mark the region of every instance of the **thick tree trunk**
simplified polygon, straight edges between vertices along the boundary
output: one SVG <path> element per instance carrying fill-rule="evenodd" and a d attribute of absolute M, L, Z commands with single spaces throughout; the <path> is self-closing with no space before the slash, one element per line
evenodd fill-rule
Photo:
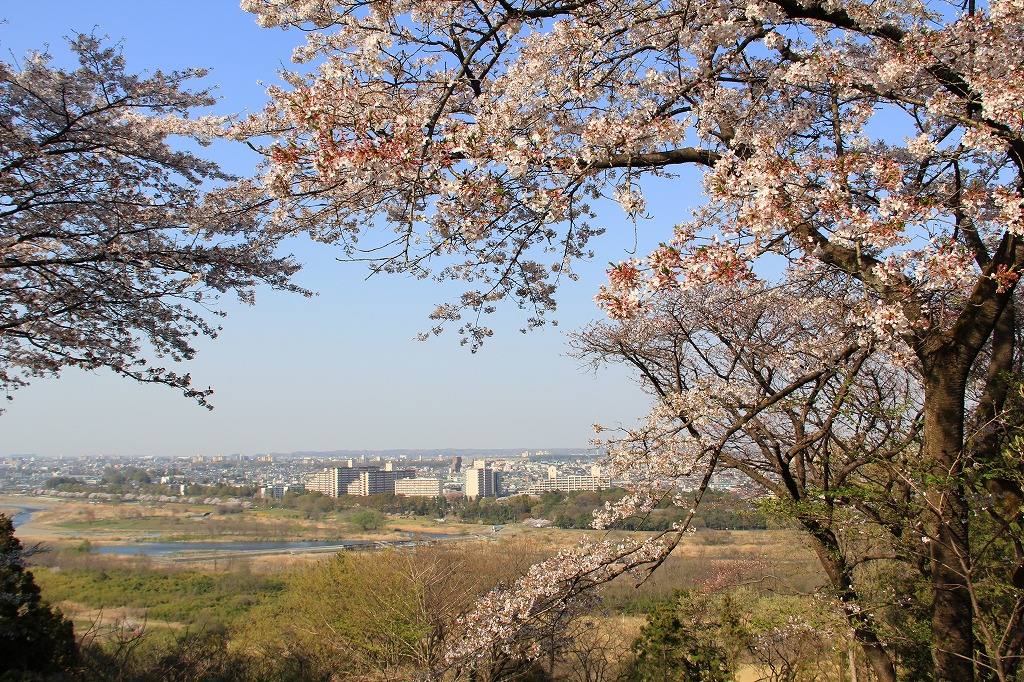
<path fill-rule="evenodd" d="M 925 391 L 923 459 L 930 479 L 925 482 L 925 507 L 921 515 L 930 557 L 933 596 L 932 619 L 934 681 L 939 682 L 972 682 L 974 678 L 974 660 L 973 610 L 968 587 L 970 564 L 968 524 L 968 503 L 962 477 L 964 465 L 963 450 L 966 378 L 969 364 L 961 358 L 950 358 L 950 354 L 941 359 L 933 357 L 925 365 Z"/>

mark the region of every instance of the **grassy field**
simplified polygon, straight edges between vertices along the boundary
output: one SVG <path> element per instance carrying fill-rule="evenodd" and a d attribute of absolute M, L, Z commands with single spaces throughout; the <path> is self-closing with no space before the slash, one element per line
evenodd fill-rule
<path fill-rule="evenodd" d="M 100 612 L 130 614 L 137 620 L 184 624 L 210 629 L 225 627 L 244 616 L 253 606 L 271 598 L 283 588 L 284 583 L 278 573 L 252 572 L 246 564 L 237 564 L 229 571 L 172 570 L 152 568 L 141 570 L 128 562 L 104 562 L 97 565 L 80 563 L 76 566 L 39 566 L 34 572 L 37 581 L 49 601 L 60 604 L 64 611 L 78 618 L 79 624 Z"/>
<path fill-rule="evenodd" d="M 71 546 L 41 556 L 36 571 L 45 594 L 52 601 L 67 602 L 69 608 L 97 609 L 126 608 L 145 611 L 148 616 L 161 620 L 192 622 L 204 608 L 227 621 L 244 610 L 240 605 L 255 603 L 255 594 L 274 587 L 273 576 L 311 561 L 321 561 L 330 555 L 293 553 L 286 556 L 247 558 L 226 553 L 219 563 L 167 566 L 159 559 L 83 553 Z M 605 606 L 619 613 L 645 613 L 653 604 L 670 599 L 674 590 L 717 583 L 754 583 L 790 593 L 810 593 L 823 582 L 814 557 L 799 535 L 792 531 L 716 531 L 713 543 L 699 533 L 684 539 L 670 558 L 654 573 L 642 580 L 624 576 L 606 587 Z M 560 549 L 600 537 L 597 532 L 509 527 L 494 535 L 480 534 L 467 540 L 489 544 L 525 546 L 538 555 L 552 555 Z M 414 533 L 418 526 L 401 521 L 402 528 Z M 481 531 L 484 527 L 474 526 L 465 530 Z M 456 526 L 449 523 L 445 530 L 452 531 Z"/>
<path fill-rule="evenodd" d="M 524 527 L 514 524 L 495 530 L 490 526 L 435 522 L 424 518 L 392 518 L 380 532 L 357 534 L 340 514 L 310 521 L 289 510 L 257 509 L 235 514 L 220 514 L 204 505 L 89 504 L 77 501 L 56 503 L 39 513 L 30 525 L 53 550 L 33 558 L 33 571 L 46 599 L 58 605 L 75 623 L 77 633 L 104 633 L 104 638 L 139 629 L 152 633 L 151 644 L 158 647 L 186 633 L 220 634 L 232 643 L 252 620 L 281 612 L 295 588 L 290 581 L 331 556 L 313 553 L 250 557 L 225 552 L 222 559 L 189 565 L 151 558 L 96 554 L 83 545 L 83 537 L 95 546 L 103 543 L 179 539 L 295 540 L 370 537 L 403 539 L 418 533 L 439 533 L 465 537 L 462 541 L 425 549 L 429 552 L 485 551 L 505 564 L 548 556 L 563 548 L 602 538 L 618 539 L 622 533 Z M 800 533 L 774 529 L 770 531 L 701 531 L 685 537 L 674 552 L 655 573 L 645 577 L 622 576 L 605 587 L 602 606 L 589 617 L 603 644 L 626 656 L 652 608 L 673 601 L 679 588 L 711 593 L 725 586 L 752 590 L 748 603 L 757 603 L 760 595 L 810 595 L 823 583 L 815 558 Z M 363 572 L 392 561 L 378 552 L 359 552 L 351 555 Z M 740 682 L 758 679 L 763 671 L 746 662 L 737 672 Z M 393 550 L 396 560 L 420 549 Z"/>

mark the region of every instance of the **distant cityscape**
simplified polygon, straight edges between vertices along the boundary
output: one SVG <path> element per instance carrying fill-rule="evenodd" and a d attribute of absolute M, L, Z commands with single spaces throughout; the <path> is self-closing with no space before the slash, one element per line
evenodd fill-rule
<path fill-rule="evenodd" d="M 79 481 L 86 485 L 100 485 L 115 471 L 142 472 L 151 492 L 154 485 L 166 486 L 167 497 L 187 496 L 192 486 L 255 487 L 262 498 L 280 498 L 290 492 L 315 491 L 333 497 L 344 495 L 365 496 L 383 494 L 432 497 L 457 495 L 474 498 L 595 490 L 615 486 L 630 486 L 629 478 L 617 478 L 600 466 L 601 455 L 592 452 L 554 451 L 446 451 L 412 451 L 301 453 L 246 455 L 143 456 L 137 457 L 96 456 L 43 457 L 17 454 L 0 459 L 0 492 L 40 492 L 54 481 Z M 723 489 L 743 488 L 744 478 L 728 470 L 716 475 L 714 486 Z"/>

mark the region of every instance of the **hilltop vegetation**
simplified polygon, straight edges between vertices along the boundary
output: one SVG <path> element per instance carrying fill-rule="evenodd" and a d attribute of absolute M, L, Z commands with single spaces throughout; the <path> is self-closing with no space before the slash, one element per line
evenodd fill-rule
<path fill-rule="evenodd" d="M 827 626 L 815 632 L 793 630 L 786 624 L 795 616 L 827 620 L 839 613 L 812 596 L 821 581 L 807 548 L 792 531 L 699 533 L 638 589 L 633 581 L 620 580 L 609 585 L 601 606 L 553 622 L 522 649 L 468 662 L 445 662 L 447 647 L 463 636 L 460 616 L 497 583 L 509 584 L 533 563 L 580 539 L 580 532 L 547 529 L 502 541 L 351 554 L 277 567 L 234 560 L 218 571 L 163 565 L 146 559 L 95 555 L 86 547 L 43 555 L 33 569 L 46 597 L 74 618 L 82 645 L 82 662 L 68 673 L 73 679 L 92 680 L 344 680 L 413 679 L 433 671 L 439 680 L 474 674 L 480 679 L 522 679 L 603 682 L 678 677 L 682 658 L 705 655 L 700 645 L 677 641 L 689 627 L 688 615 L 698 602 L 708 623 L 730 622 L 729 656 L 721 659 L 722 670 L 769 670 L 764 661 L 785 658 L 798 675 L 835 675 L 845 641 Z"/>

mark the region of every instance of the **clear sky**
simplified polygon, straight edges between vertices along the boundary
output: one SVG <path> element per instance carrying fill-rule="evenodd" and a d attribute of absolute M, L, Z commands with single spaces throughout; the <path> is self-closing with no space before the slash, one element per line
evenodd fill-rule
<path fill-rule="evenodd" d="M 591 372 L 566 355 L 565 334 L 602 315 L 591 301 L 608 262 L 627 258 L 636 245 L 633 226 L 614 204 L 598 220 L 610 233 L 595 243 L 597 262 L 581 268 L 582 281 L 564 285 L 559 294 L 559 326 L 520 335 L 522 317 L 512 304 L 491 321 L 497 332 L 476 355 L 459 346 L 455 333 L 418 343 L 412 337 L 429 327 L 427 314 L 450 295 L 439 284 L 391 276 L 365 280 L 366 271 L 357 264 L 339 263 L 331 248 L 296 240 L 285 245 L 305 266 L 296 281 L 320 294 L 312 299 L 260 290 L 255 308 L 228 303 L 221 337 L 200 342 L 198 358 L 187 366 L 197 386 L 213 386 L 215 410 L 207 412 L 168 387 L 138 385 L 105 372 L 66 371 L 58 380 L 39 380 L 15 393 L 0 421 L 0 455 L 27 454 L 193 455 L 347 449 L 586 447 L 593 423 L 630 425 L 647 410 L 648 401 L 620 369 Z M 133 0 L 8 0 L 0 3 L 0 47 L 5 61 L 48 45 L 59 61 L 68 59 L 62 36 L 94 30 L 121 42 L 131 71 L 207 66 L 222 98 L 218 113 L 257 111 L 266 99 L 264 86 L 278 82 L 277 71 L 288 63 L 292 48 L 303 40 L 301 32 L 262 29 L 231 0 L 178 0 L 168 3 Z M 674 180 L 670 191 L 647 196 L 654 220 L 640 224 L 638 252 L 669 237 L 671 225 L 684 218 L 682 211 L 700 200 L 679 188 L 700 187 L 695 180 Z M 217 144 L 207 153 L 233 173 L 248 174 L 259 159 L 240 145 Z"/>

